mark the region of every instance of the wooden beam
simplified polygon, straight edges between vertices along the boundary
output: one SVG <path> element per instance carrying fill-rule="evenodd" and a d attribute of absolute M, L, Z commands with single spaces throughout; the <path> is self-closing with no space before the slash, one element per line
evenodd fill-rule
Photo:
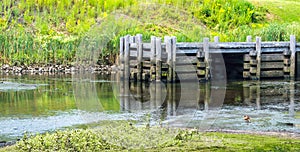
<path fill-rule="evenodd" d="M 247 35 L 246 42 L 252 42 L 252 36 L 250 34 L 248 37 Z"/>
<path fill-rule="evenodd" d="M 261 56 L 261 60 L 262 62 L 267 61 L 283 61 L 284 58 L 282 54 L 262 54 Z"/>
<path fill-rule="evenodd" d="M 220 37 L 216 36 L 215 35 L 214 40 L 215 43 L 219 43 L 219 38 Z"/>
<path fill-rule="evenodd" d="M 256 49 L 257 57 L 256 55 L 257 65 L 256 78 L 259 79 L 260 79 L 261 65 L 261 39 L 260 37 L 256 37 Z"/>
<path fill-rule="evenodd" d="M 296 60 L 296 40 L 294 35 L 291 35 L 290 38 L 290 48 L 291 52 L 290 61 L 291 62 L 290 67 L 290 75 L 291 79 L 294 79 L 295 78 L 295 74 Z"/>
<path fill-rule="evenodd" d="M 155 62 L 156 52 L 156 38 L 155 36 L 151 36 L 151 50 L 150 63 L 151 67 L 150 72 L 150 81 L 156 80 L 155 76 L 156 78 L 155 71 L 156 73 L 155 69 L 155 66 L 154 66 L 156 63 L 155 64 L 156 60 Z"/>
<path fill-rule="evenodd" d="M 130 59 L 130 55 L 129 44 L 130 46 L 129 40 L 130 36 L 128 34 L 126 37 L 125 35 L 124 46 L 124 80 L 127 81 L 130 79 L 130 65 L 129 67 Z"/>
<path fill-rule="evenodd" d="M 175 82 L 176 80 L 176 69 L 175 71 L 176 67 L 176 49 L 177 51 L 176 44 L 176 37 L 173 37 L 171 38 L 172 42 L 172 81 Z"/>
<path fill-rule="evenodd" d="M 172 82 L 172 77 L 173 79 L 172 73 L 173 75 L 172 68 L 173 64 L 172 61 L 173 63 L 172 56 L 173 58 L 172 52 L 173 54 L 172 47 L 172 41 L 170 37 L 169 36 L 165 36 L 164 40 L 166 44 L 167 59 L 167 63 L 169 67 L 168 69 L 168 73 L 167 80 L 168 82 Z"/>
<path fill-rule="evenodd" d="M 262 62 L 261 65 L 261 69 L 283 69 L 284 67 L 284 66 L 283 62 Z"/>
<path fill-rule="evenodd" d="M 120 52 L 119 57 L 119 65 L 118 63 L 120 70 L 120 75 L 121 81 L 124 77 L 124 37 L 121 37 L 120 40 L 120 50 L 119 54 Z"/>
<path fill-rule="evenodd" d="M 161 44 L 161 38 L 156 38 L 155 42 L 156 44 L 156 81 L 161 81 L 162 67 L 162 59 Z"/>
<path fill-rule="evenodd" d="M 137 34 L 136 36 L 137 50 L 137 81 L 141 81 L 143 69 L 143 47 L 142 40 L 142 36 L 141 34 Z"/>
<path fill-rule="evenodd" d="M 264 78 L 279 77 L 283 77 L 284 75 L 284 74 L 283 70 L 273 70 L 271 71 L 261 71 L 261 77 Z"/>
<path fill-rule="evenodd" d="M 209 59 L 210 61 L 209 48 L 209 38 L 205 38 L 203 39 L 203 43 L 204 57 L 205 55 L 204 59 L 207 66 L 206 68 L 205 75 L 206 80 L 208 80 L 210 77 L 210 63 Z"/>

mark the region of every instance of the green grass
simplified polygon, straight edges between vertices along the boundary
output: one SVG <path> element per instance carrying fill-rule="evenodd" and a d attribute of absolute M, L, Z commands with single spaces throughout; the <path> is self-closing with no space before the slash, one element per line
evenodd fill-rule
<path fill-rule="evenodd" d="M 68 130 L 32 136 L 26 136 L 14 146 L 6 147 L 0 149 L 0 152 L 11 151 L 77 151 L 75 150 L 84 151 L 165 151 L 277 151 L 300 151 L 300 140 L 293 138 L 286 138 L 274 136 L 247 134 L 238 134 L 214 132 L 209 132 L 205 133 L 194 130 L 172 129 L 153 127 L 135 127 L 123 122 L 115 122 L 113 123 L 106 123 L 99 128 L 90 129 Z"/>
<path fill-rule="evenodd" d="M 264 0 L 260 1 L 254 0 L 247 1 L 243 0 L 143 0 L 140 1 L 128 0 L 91 0 L 87 1 L 83 0 L 18 0 L 16 1 L 4 0 L 0 12 L 0 64 L 21 65 L 29 65 L 36 64 L 40 65 L 51 64 L 75 64 L 78 59 L 77 53 L 83 51 L 93 57 L 101 63 L 107 64 L 114 62 L 114 56 L 118 51 L 119 38 L 124 35 L 142 33 L 145 41 L 149 41 L 151 35 L 162 37 L 166 35 L 176 36 L 179 42 L 186 41 L 202 41 L 203 37 L 210 37 L 219 36 L 221 41 L 245 41 L 247 35 L 261 36 L 263 40 L 272 41 L 288 41 L 290 33 L 296 35 L 297 40 L 300 40 L 300 32 L 299 5 L 300 1 L 286 1 L 280 0 L 270 1 Z M 99 54 L 90 53 L 95 51 Z M 95 31 L 94 26 L 98 26 Z M 109 56 L 110 60 L 105 59 Z"/>
<path fill-rule="evenodd" d="M 294 22 L 300 23 L 300 16 L 299 18 L 300 10 L 300 0 L 271 0 L 273 1 L 267 0 L 248 0 L 251 2 L 255 5 L 264 7 L 268 9 L 269 13 L 268 15 L 269 19 L 273 20 L 277 22 L 289 23 Z"/>

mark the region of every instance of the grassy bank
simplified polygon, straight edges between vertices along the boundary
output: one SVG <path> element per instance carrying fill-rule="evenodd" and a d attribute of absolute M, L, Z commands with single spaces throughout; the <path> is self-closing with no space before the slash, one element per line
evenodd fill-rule
<path fill-rule="evenodd" d="M 170 0 L 166 1 L 158 0 L 143 0 L 139 1 L 129 0 L 117 0 L 111 1 L 101 0 L 91 0 L 87 1 L 83 0 L 29 0 L 25 1 L 21 0 L 14 1 L 4 0 L 0 12 L 0 64 L 23 65 L 27 65 L 36 64 L 40 65 L 51 64 L 76 64 L 82 57 L 76 53 L 81 52 L 87 53 L 91 56 L 96 56 L 98 63 L 108 64 L 114 62 L 114 56 L 118 50 L 119 37 L 128 34 L 133 34 L 142 33 L 144 36 L 144 40 L 148 41 L 151 35 L 160 36 L 170 35 L 177 36 L 177 41 L 202 41 L 203 37 L 209 37 L 220 36 L 220 41 L 245 41 L 247 35 L 261 36 L 263 40 L 274 41 L 283 41 L 288 40 L 290 34 L 295 34 L 299 42 L 300 38 L 300 22 L 298 17 L 299 11 L 295 7 L 300 5 L 300 1 L 284 1 L 278 0 L 274 1 L 238 0 Z M 96 54 L 91 54 L 91 52 L 99 52 Z"/>
<path fill-rule="evenodd" d="M 104 151 L 154 151 L 300 151 L 300 140 L 296 139 L 273 136 L 246 134 L 236 134 L 228 133 L 210 132 L 204 133 L 193 130 L 171 129 L 155 127 L 148 128 L 146 127 L 135 127 L 123 123 L 122 125 L 114 126 L 107 126 L 95 129 L 83 129 L 75 130 L 57 131 L 53 133 L 47 133 L 42 135 L 30 136 L 26 136 L 15 145 L 13 146 L 0 149 L 0 152 L 9 151 Z"/>

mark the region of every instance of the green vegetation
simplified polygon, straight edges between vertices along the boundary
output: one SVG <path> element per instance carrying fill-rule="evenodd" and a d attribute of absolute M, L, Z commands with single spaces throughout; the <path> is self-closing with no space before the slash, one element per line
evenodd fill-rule
<path fill-rule="evenodd" d="M 0 149 L 0 151 L 104 151 L 102 150 L 111 151 L 192 151 L 300 151 L 300 139 L 285 138 L 272 136 L 245 134 L 217 133 L 204 133 L 194 130 L 172 129 L 156 127 L 136 127 L 124 122 L 107 123 L 99 128 L 58 131 L 52 133 L 48 133 L 31 136 L 27 134 L 15 145 L 13 146 Z"/>
<path fill-rule="evenodd" d="M 54 64 L 76 64 L 78 60 L 87 60 L 82 55 L 92 57 L 100 63 L 108 64 L 114 62 L 114 56 L 118 51 L 119 37 L 128 34 L 133 34 L 142 33 L 145 41 L 149 40 L 151 35 L 159 36 L 172 35 L 177 36 L 177 41 L 202 41 L 203 37 L 209 37 L 220 36 L 220 41 L 245 41 L 247 35 L 261 36 L 263 40 L 274 41 L 287 41 L 290 34 L 295 34 L 299 42 L 300 38 L 300 28 L 299 9 L 297 9 L 300 4 L 299 0 L 290 0 L 286 1 L 278 0 L 273 1 L 239 0 L 145 0 L 138 1 L 130 0 L 55 0 L 19 0 L 15 1 L 3 0 L 0 10 L 0 64 L 23 65 L 28 65 L 35 64 L 39 65 Z"/>

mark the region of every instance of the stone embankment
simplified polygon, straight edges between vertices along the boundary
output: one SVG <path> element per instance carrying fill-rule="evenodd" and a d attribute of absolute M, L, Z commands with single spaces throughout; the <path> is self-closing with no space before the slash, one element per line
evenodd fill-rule
<path fill-rule="evenodd" d="M 52 65 L 40 66 L 36 65 L 28 66 L 12 66 L 5 64 L 0 67 L 0 73 L 3 74 L 60 74 L 58 73 L 73 74 L 77 73 L 80 71 L 85 71 L 95 73 L 99 73 L 108 74 L 112 73 L 117 70 L 117 67 L 115 65 L 109 66 L 111 65 L 99 65 L 85 66 L 81 66 L 61 65 Z"/>

